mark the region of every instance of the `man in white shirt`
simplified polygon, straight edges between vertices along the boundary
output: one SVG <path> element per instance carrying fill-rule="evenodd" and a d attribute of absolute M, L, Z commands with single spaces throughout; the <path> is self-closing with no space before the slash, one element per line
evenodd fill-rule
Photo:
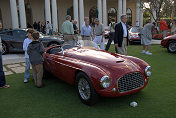
<path fill-rule="evenodd" d="M 47 34 L 49 35 L 53 35 L 53 26 L 52 25 L 48 20 L 46 26 Z"/>
<path fill-rule="evenodd" d="M 121 22 L 116 25 L 115 30 L 115 36 L 114 41 L 115 45 L 117 48 L 119 54 L 121 54 L 126 55 L 127 53 L 127 48 L 129 39 L 127 26 L 126 24 L 127 20 L 127 16 L 126 15 L 122 15 L 121 18 Z"/>
<path fill-rule="evenodd" d="M 27 51 L 28 45 L 32 42 L 31 37 L 32 39 L 32 33 L 35 31 L 33 29 L 29 29 L 28 28 L 27 33 L 28 38 L 25 39 L 23 43 L 23 49 L 25 52 L 25 68 L 24 79 L 24 83 L 27 83 L 30 76 L 30 67 L 29 54 L 28 56 Z"/>

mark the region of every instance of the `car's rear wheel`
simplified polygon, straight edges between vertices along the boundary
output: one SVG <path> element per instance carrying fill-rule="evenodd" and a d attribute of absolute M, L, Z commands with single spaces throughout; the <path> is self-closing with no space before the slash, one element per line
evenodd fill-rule
<path fill-rule="evenodd" d="M 167 48 L 168 52 L 172 53 L 176 53 L 176 41 L 170 41 L 167 46 Z"/>
<path fill-rule="evenodd" d="M 85 73 L 81 72 L 77 74 L 76 78 L 76 82 L 75 84 L 77 93 L 82 102 L 83 103 L 90 106 L 95 105 L 98 100 L 98 95 L 95 90 L 90 79 L 89 78 Z"/>
<path fill-rule="evenodd" d="M 8 45 L 7 47 L 6 43 L 2 42 L 2 53 L 4 56 L 7 52 L 8 54 Z"/>

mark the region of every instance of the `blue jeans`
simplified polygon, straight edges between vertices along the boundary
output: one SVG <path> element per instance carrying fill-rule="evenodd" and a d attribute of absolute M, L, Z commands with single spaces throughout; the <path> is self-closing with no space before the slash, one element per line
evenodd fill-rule
<path fill-rule="evenodd" d="M 5 75 L 3 70 L 2 57 L 2 52 L 0 50 L 0 87 L 4 86 L 5 85 L 6 85 Z"/>
<path fill-rule="evenodd" d="M 53 35 L 53 30 L 51 28 L 49 31 L 49 35 Z"/>
<path fill-rule="evenodd" d="M 25 67 L 24 80 L 28 80 L 30 76 L 30 63 L 29 58 L 25 58 Z"/>

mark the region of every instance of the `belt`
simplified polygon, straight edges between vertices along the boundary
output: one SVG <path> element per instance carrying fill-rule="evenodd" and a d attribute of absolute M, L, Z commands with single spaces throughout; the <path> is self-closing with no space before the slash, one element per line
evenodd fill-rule
<path fill-rule="evenodd" d="M 92 37 L 90 36 L 82 36 L 85 37 Z"/>
<path fill-rule="evenodd" d="M 103 36 L 101 35 L 95 35 L 98 36 Z"/>
<path fill-rule="evenodd" d="M 122 38 L 126 38 L 128 37 L 124 37 Z"/>

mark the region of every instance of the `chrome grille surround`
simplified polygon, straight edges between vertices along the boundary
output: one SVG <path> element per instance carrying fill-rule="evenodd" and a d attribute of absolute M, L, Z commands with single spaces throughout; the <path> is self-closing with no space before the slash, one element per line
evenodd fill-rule
<path fill-rule="evenodd" d="M 118 86 L 118 91 L 121 93 L 123 93 L 131 91 L 141 87 L 144 86 L 144 80 L 143 76 L 140 72 L 137 72 L 133 73 L 127 74 L 120 78 L 120 80 L 119 78 L 117 82 Z"/>

